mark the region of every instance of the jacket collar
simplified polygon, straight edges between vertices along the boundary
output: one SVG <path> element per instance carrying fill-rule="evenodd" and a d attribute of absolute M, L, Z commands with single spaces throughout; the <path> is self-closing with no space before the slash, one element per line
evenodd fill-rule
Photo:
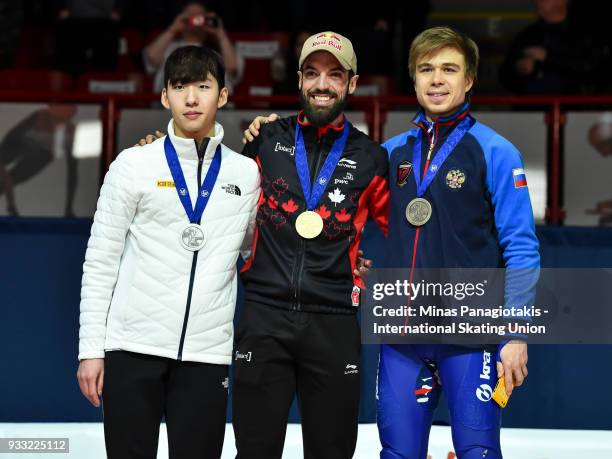
<path fill-rule="evenodd" d="M 425 113 L 423 109 L 418 112 L 413 119 L 413 123 L 418 126 L 422 123 L 426 126 L 436 123 L 440 125 L 454 125 L 469 114 L 470 106 L 468 102 L 464 102 L 459 108 L 459 109 L 452 114 L 445 117 L 439 117 L 432 121 L 428 120 Z"/>
<path fill-rule="evenodd" d="M 428 120 L 423 109 L 418 112 L 413 119 L 413 123 L 427 134 L 431 142 L 432 138 L 436 143 L 438 137 L 445 138 L 452 131 L 459 121 L 470 115 L 470 104 L 466 101 L 452 114 L 445 117 L 438 117 L 432 121 Z"/>
<path fill-rule="evenodd" d="M 169 123 L 167 132 L 179 158 L 198 160 L 198 155 L 196 140 L 189 138 L 179 137 L 175 135 L 173 119 L 171 119 Z M 216 148 L 222 141 L 224 134 L 223 128 L 220 123 L 215 123 L 214 132 L 214 136 L 209 139 L 204 155 L 204 163 L 212 161 Z"/>
<path fill-rule="evenodd" d="M 343 116 L 343 122 L 338 126 L 334 126 L 330 124 L 317 128 L 317 138 L 319 139 L 329 132 L 334 133 L 339 133 L 343 131 L 344 127 L 345 118 Z M 310 127 L 314 130 L 314 126 L 310 122 L 306 120 L 304 114 L 303 110 L 298 113 L 297 118 L 297 122 L 304 128 Z"/>

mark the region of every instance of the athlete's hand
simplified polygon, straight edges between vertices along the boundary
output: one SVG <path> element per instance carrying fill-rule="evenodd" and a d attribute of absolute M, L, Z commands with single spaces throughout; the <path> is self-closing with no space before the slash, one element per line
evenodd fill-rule
<path fill-rule="evenodd" d="M 368 274 L 370 269 L 372 268 L 373 264 L 372 260 L 364 258 L 364 253 L 362 250 L 358 250 L 357 255 L 357 259 L 356 268 L 354 271 L 355 276 L 363 278 L 364 282 Z"/>
<path fill-rule="evenodd" d="M 104 379 L 104 358 L 97 358 L 95 359 L 86 359 L 81 361 L 77 373 L 77 378 L 81 391 L 86 398 L 96 407 L 100 407 L 100 395 L 102 394 Z"/>
<path fill-rule="evenodd" d="M 257 116 L 251 123 L 248 128 L 243 133 L 243 138 L 242 140 L 243 144 L 254 141 L 255 137 L 259 136 L 259 131 L 262 124 L 266 124 L 270 122 L 273 122 L 279 119 L 279 114 L 273 113 L 266 117 L 262 116 Z"/>
<path fill-rule="evenodd" d="M 505 376 L 505 386 L 506 393 L 510 396 L 514 387 L 521 386 L 528 374 L 527 365 L 528 360 L 527 343 L 520 340 L 510 340 L 502 349 L 500 353 L 500 358 L 501 362 L 497 362 L 497 377 Z"/>
<path fill-rule="evenodd" d="M 133 146 L 143 146 L 149 144 L 162 137 L 166 134 L 161 131 L 157 130 L 156 129 L 155 134 L 149 134 L 144 137 L 146 138 L 141 138 L 138 143 Z"/>

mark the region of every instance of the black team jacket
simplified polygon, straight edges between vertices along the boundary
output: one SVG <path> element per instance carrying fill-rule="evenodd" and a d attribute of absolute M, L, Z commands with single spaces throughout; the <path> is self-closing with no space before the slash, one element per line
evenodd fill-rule
<path fill-rule="evenodd" d="M 246 291 L 245 301 L 286 309 L 328 313 L 356 313 L 363 281 L 353 274 L 363 227 L 370 216 L 386 235 L 388 223 L 388 158 L 385 150 L 351 125 L 346 145 L 341 157 L 315 210 L 324 219 L 323 233 L 308 241 L 297 234 L 294 221 L 307 208 L 295 164 L 295 136 L 296 122 L 301 124 L 308 160 L 311 184 L 318 174 L 335 140 L 341 136 L 343 127 L 326 126 L 318 128 L 306 122 L 301 114 L 264 125 L 255 141 L 246 145 L 242 153 L 257 160 L 262 176 L 262 192 L 258 206 L 257 223 L 251 256 L 241 272 Z"/>

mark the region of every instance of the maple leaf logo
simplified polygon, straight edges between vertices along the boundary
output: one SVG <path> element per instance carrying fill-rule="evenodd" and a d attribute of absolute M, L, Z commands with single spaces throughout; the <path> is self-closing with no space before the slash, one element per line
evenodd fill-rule
<path fill-rule="evenodd" d="M 287 222 L 286 218 L 281 214 L 277 212 L 273 212 L 270 218 L 270 222 L 274 225 L 277 230 Z"/>
<path fill-rule="evenodd" d="M 349 238 L 349 242 L 353 238 L 355 230 L 353 225 L 350 222 L 348 223 L 343 224 L 341 229 L 345 237 Z"/>
<path fill-rule="evenodd" d="M 343 223 L 349 221 L 351 217 L 351 214 L 350 214 L 345 211 L 347 210 L 343 208 L 340 212 L 337 212 L 336 211 L 335 216 L 338 221 Z"/>
<path fill-rule="evenodd" d="M 275 180 L 272 184 L 272 188 L 277 195 L 280 196 L 286 192 L 288 188 L 288 183 L 281 177 Z"/>
<path fill-rule="evenodd" d="M 328 195 L 329 199 L 333 202 L 335 206 L 345 200 L 345 195 L 340 192 L 339 188 L 335 188 L 333 192 L 329 192 Z"/>
<path fill-rule="evenodd" d="M 278 206 L 278 202 L 274 197 L 272 194 L 268 199 L 268 206 L 273 209 L 276 209 Z"/>
<path fill-rule="evenodd" d="M 334 222 L 330 221 L 325 224 L 324 228 L 324 232 L 328 239 L 331 240 L 341 232 L 341 228 L 334 223 Z"/>
<path fill-rule="evenodd" d="M 290 199 L 287 202 L 282 204 L 282 209 L 289 213 L 293 213 L 300 207 L 292 200 L 294 199 Z"/>
<path fill-rule="evenodd" d="M 269 208 L 265 206 L 261 206 L 258 211 L 257 216 L 257 222 L 261 224 L 262 223 L 268 220 L 270 212 L 271 212 Z"/>
<path fill-rule="evenodd" d="M 316 213 L 320 215 L 323 220 L 327 219 L 331 214 L 332 213 L 328 210 L 327 209 L 325 205 L 321 205 L 318 209 L 314 210 Z"/>

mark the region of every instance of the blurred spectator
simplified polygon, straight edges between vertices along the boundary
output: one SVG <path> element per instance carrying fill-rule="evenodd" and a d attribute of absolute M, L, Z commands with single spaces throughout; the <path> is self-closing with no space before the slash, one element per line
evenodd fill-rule
<path fill-rule="evenodd" d="M 402 92 L 413 93 L 412 81 L 408 74 L 408 52 L 413 38 L 425 28 L 427 17 L 431 8 L 431 0 L 421 0 L 417 2 L 398 2 L 394 3 L 384 2 L 372 3 L 368 8 L 367 14 L 363 14 L 362 10 L 352 8 L 350 4 L 346 6 L 345 11 L 350 11 L 350 27 L 349 36 L 354 38 L 355 49 L 359 56 L 359 73 L 364 76 L 382 76 L 393 78 L 395 86 Z"/>
<path fill-rule="evenodd" d="M 392 17 L 395 21 L 395 27 L 394 44 L 396 69 L 394 73 L 396 77 L 395 82 L 401 93 L 414 93 L 414 85 L 408 71 L 408 62 L 410 45 L 415 37 L 426 28 L 427 20 L 429 14 L 431 10 L 431 0 L 422 0 L 417 2 L 401 2 L 393 3 Z"/>
<path fill-rule="evenodd" d="M 299 59 L 304 42 L 313 34 L 308 31 L 300 31 L 292 37 L 291 43 L 288 50 L 282 50 L 271 60 L 271 74 L 273 81 L 273 95 L 294 95 L 298 84 L 298 78 L 297 73 L 299 65 Z"/>
<path fill-rule="evenodd" d="M 61 68 L 75 76 L 79 75 L 87 71 L 112 71 L 116 69 L 118 56 L 119 36 L 120 2 L 116 0 L 66 0 L 58 13 L 59 43 L 59 59 Z"/>
<path fill-rule="evenodd" d="M 120 18 L 119 6 L 117 0 L 66 0 L 59 12 L 60 19 L 75 18 L 100 18 L 111 19 L 118 21 Z"/>
<path fill-rule="evenodd" d="M 612 156 L 612 123 L 608 122 L 601 122 L 594 125 L 589 129 L 588 136 L 589 142 L 600 154 L 604 158 Z M 607 199 L 596 203 L 595 204 L 594 208 L 586 211 L 587 214 L 598 215 L 598 226 L 612 226 L 612 199 Z"/>
<path fill-rule="evenodd" d="M 42 171 L 54 160 L 65 157 L 67 167 L 67 190 L 65 208 L 65 216 L 73 216 L 73 204 L 77 182 L 76 160 L 73 155 L 73 143 L 75 126 L 72 120 L 77 110 L 75 105 L 50 105 L 48 108 L 37 110 L 15 126 L 7 133 L 0 143 L 0 195 L 5 194 L 7 203 L 7 211 L 9 215 L 18 216 L 18 211 L 15 200 L 14 188 L 19 184 L 27 181 Z"/>
<path fill-rule="evenodd" d="M 13 64 L 19 35 L 21 28 L 23 17 L 23 10 L 21 2 L 2 0 L 0 2 L 0 28 L 3 32 L 0 36 L 0 68 L 5 68 L 9 67 Z"/>
<path fill-rule="evenodd" d="M 524 29 L 514 40 L 500 70 L 500 80 L 507 89 L 520 94 L 573 94 L 589 92 L 598 89 L 602 81 L 601 70 L 606 63 L 609 56 L 609 49 L 604 40 L 597 35 L 598 31 L 573 19 L 569 13 L 568 0 L 534 0 L 538 17 L 538 21 Z"/>
<path fill-rule="evenodd" d="M 209 11 L 201 4 L 197 2 L 190 2 L 185 7 L 175 18 L 170 26 L 165 30 L 149 45 L 142 51 L 146 70 L 150 74 L 155 74 L 153 92 L 161 92 L 164 86 L 163 77 L 163 68 L 166 58 L 177 48 L 188 45 L 208 46 L 220 52 L 226 68 L 226 85 L 230 91 L 241 80 L 244 62 L 237 53 L 226 32 L 221 18 L 214 13 Z"/>
<path fill-rule="evenodd" d="M 360 18 L 359 22 L 356 22 L 350 36 L 354 37 L 355 48 L 359 54 L 359 61 L 358 63 L 359 73 L 363 75 L 378 75 L 391 76 L 394 71 L 393 34 L 394 24 L 393 11 L 382 2 L 377 5 L 372 5 L 370 13 Z"/>
<path fill-rule="evenodd" d="M 326 4 L 325 14 L 303 2 L 290 0 L 286 3 L 291 6 L 291 12 L 285 16 L 286 27 L 290 30 L 301 30 L 294 36 L 295 52 L 291 46 L 288 55 L 285 59 L 285 77 L 274 85 L 274 94 L 293 94 L 295 90 L 297 62 L 303 41 L 310 35 L 305 30 L 334 30 L 351 38 L 359 58 L 358 63 L 358 73 L 363 76 L 372 75 L 380 75 L 392 78 L 396 88 L 401 88 L 403 92 L 412 92 L 412 82 L 408 75 L 408 55 L 409 45 L 415 36 L 423 30 L 431 5 L 430 0 L 423 0 L 419 2 L 379 3 L 369 5 L 367 13 L 353 7 L 351 1 L 343 0 Z M 273 61 L 273 77 L 278 69 L 274 65 L 278 64 Z"/>

